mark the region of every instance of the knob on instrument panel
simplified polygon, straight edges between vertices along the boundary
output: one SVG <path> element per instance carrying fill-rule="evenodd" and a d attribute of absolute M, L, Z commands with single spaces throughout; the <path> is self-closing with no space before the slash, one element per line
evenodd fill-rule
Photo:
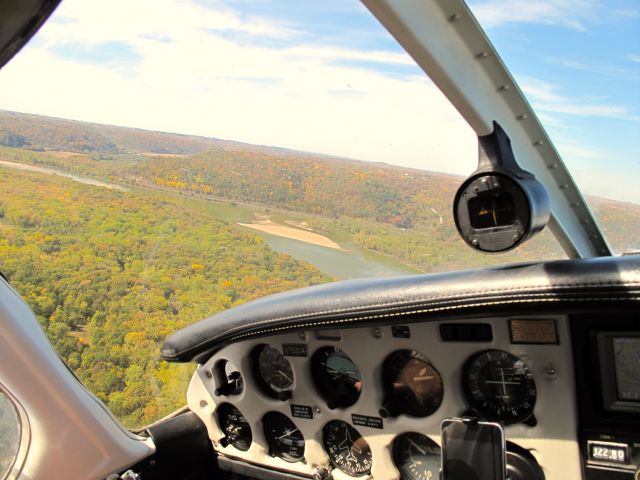
<path fill-rule="evenodd" d="M 507 472 L 509 480 L 545 480 L 544 472 L 541 467 L 531 453 L 527 450 L 511 442 L 507 442 Z"/>

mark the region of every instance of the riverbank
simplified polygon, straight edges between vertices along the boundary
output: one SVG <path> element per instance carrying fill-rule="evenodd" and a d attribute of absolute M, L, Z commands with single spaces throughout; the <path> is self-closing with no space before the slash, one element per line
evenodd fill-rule
<path fill-rule="evenodd" d="M 129 191 L 128 188 L 115 184 L 67 173 L 60 170 L 39 166 L 22 163 L 19 163 L 0 160 L 0 166 L 21 170 L 42 173 L 52 175 L 56 175 L 68 178 L 83 184 L 95 186 L 122 191 Z"/>

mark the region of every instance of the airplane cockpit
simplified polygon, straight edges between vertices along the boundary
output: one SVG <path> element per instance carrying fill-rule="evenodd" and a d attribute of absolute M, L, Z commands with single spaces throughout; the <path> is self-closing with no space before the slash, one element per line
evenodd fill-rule
<path fill-rule="evenodd" d="M 0 389 L 6 400 L 0 404 L 0 418 L 14 418 L 20 434 L 12 446 L 5 446 L 0 428 L 0 445 L 8 459 L 3 479 L 67 479 L 152 480 L 156 479 L 283 480 L 560 480 L 640 480 L 640 256 L 614 256 L 591 211 L 529 103 L 463 0 L 362 0 L 364 5 L 439 87 L 478 135 L 478 168 L 461 183 L 451 206 L 456 231 L 467 247 L 490 256 L 513 250 L 546 228 L 551 231 L 569 258 L 565 260 L 535 261 L 438 273 L 344 280 L 277 293 L 236 305 L 190 325 L 180 325 L 163 342 L 158 352 L 162 362 L 185 365 L 190 378 L 183 408 L 138 430 L 125 429 L 101 400 L 84 387 L 53 349 L 30 308 L 8 281 L 0 280 Z M 1 63 L 6 63 L 40 27 L 58 3 L 34 1 L 0 7 L 16 16 L 0 15 Z"/>

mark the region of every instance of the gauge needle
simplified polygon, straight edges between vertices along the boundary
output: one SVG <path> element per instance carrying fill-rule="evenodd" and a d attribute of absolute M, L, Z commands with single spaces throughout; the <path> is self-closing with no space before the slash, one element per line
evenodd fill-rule
<path fill-rule="evenodd" d="M 330 366 L 325 363 L 322 363 L 327 369 L 329 372 L 334 374 L 338 376 L 346 377 L 347 378 L 355 383 L 359 381 L 359 379 L 353 376 L 357 372 L 349 371 L 344 371 L 337 369 L 334 368 Z"/>
<path fill-rule="evenodd" d="M 408 439 L 408 442 L 414 446 L 422 455 L 426 455 L 426 451 L 423 449 L 410 439 Z"/>
<path fill-rule="evenodd" d="M 502 384 L 503 396 L 507 396 L 505 381 L 504 375 L 504 371 L 501 367 L 500 369 L 500 373 Z"/>
<path fill-rule="evenodd" d="M 492 213 L 494 224 L 494 226 L 497 226 L 498 224 L 496 216 L 496 207 L 495 203 L 496 202 L 492 203 Z"/>
<path fill-rule="evenodd" d="M 278 373 L 288 380 L 288 381 L 293 382 L 293 380 L 283 372 L 280 370 L 278 370 Z"/>
<path fill-rule="evenodd" d="M 413 381 L 422 381 L 431 380 L 435 378 L 435 376 L 429 375 L 424 375 L 422 376 L 417 376 L 413 378 Z"/>
<path fill-rule="evenodd" d="M 295 433 L 299 431 L 297 428 L 289 432 L 288 430 L 282 435 L 276 438 L 278 441 L 286 437 L 288 437 Z"/>

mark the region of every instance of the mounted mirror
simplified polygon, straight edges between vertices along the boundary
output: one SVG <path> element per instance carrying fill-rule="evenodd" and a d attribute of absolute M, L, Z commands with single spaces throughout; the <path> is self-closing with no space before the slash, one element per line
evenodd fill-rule
<path fill-rule="evenodd" d="M 464 241 L 473 248 L 483 252 L 494 253 L 505 252 L 516 247 L 543 229 L 549 220 L 549 200 L 543 185 L 531 173 L 524 170 L 517 164 L 511 146 L 510 140 L 498 123 L 494 121 L 494 131 L 486 136 L 479 137 L 479 168 L 461 185 L 454 199 L 454 216 L 457 229 Z"/>

